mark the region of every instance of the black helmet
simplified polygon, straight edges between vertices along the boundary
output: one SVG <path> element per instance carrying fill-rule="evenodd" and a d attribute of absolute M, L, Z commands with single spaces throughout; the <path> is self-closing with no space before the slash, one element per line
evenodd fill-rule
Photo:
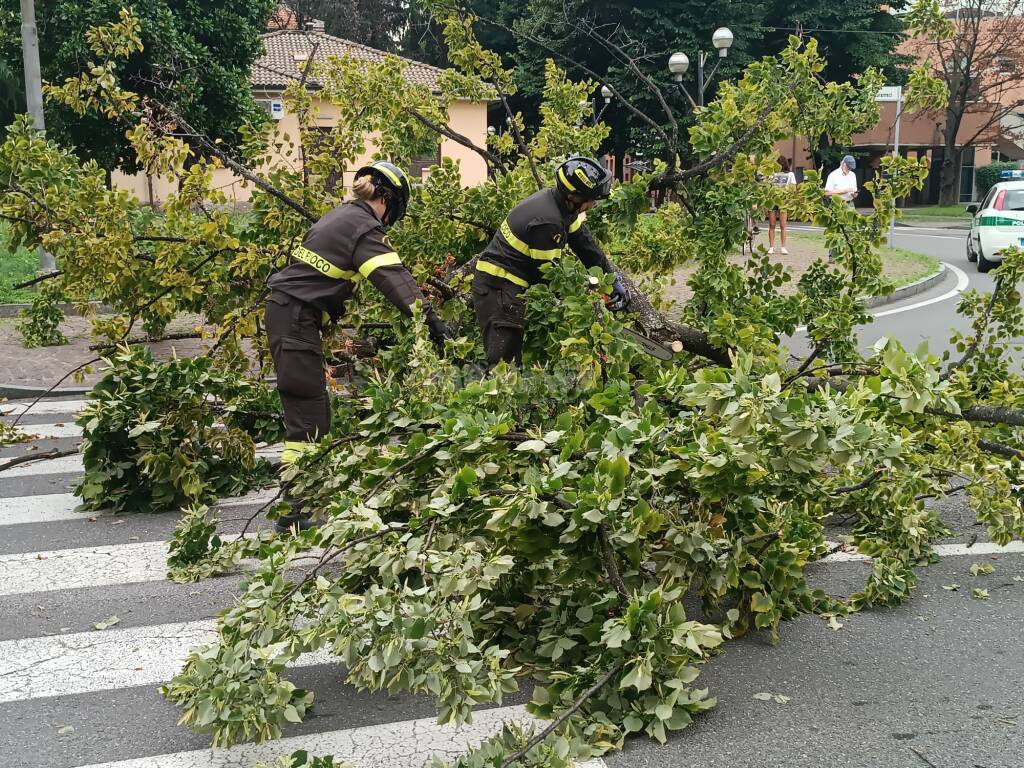
<path fill-rule="evenodd" d="M 604 165 L 591 158 L 580 155 L 572 155 L 560 165 L 555 173 L 556 188 L 563 196 L 572 194 L 586 201 L 597 200 L 607 198 L 610 193 L 612 174 Z"/>
<path fill-rule="evenodd" d="M 377 161 L 361 168 L 356 172 L 355 179 L 370 174 L 375 185 L 378 194 L 384 197 L 388 202 L 383 223 L 389 227 L 405 216 L 411 193 L 411 186 L 407 175 L 395 165 L 386 161 Z"/>

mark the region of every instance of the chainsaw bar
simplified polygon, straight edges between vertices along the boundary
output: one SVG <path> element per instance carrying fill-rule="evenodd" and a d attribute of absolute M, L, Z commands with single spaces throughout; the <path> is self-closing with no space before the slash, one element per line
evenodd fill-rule
<path fill-rule="evenodd" d="M 673 351 L 668 347 L 656 341 L 627 328 L 623 328 L 623 333 L 639 344 L 643 351 L 647 354 L 661 360 L 668 361 L 672 359 L 674 355 Z"/>

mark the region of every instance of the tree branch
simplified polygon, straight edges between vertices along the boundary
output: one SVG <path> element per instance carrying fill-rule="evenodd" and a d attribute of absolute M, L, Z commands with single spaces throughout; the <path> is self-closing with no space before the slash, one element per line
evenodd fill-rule
<path fill-rule="evenodd" d="M 536 746 L 541 743 L 552 733 L 576 713 L 587 701 L 601 690 L 624 665 L 625 659 L 619 661 L 598 679 L 595 683 L 576 699 L 572 705 L 555 720 L 539 733 L 534 736 L 519 750 L 501 764 L 501 768 L 509 768 L 519 762 Z"/>
<path fill-rule="evenodd" d="M 979 439 L 977 443 L 979 449 L 994 454 L 1009 458 L 1017 458 L 1024 459 L 1024 451 L 1015 448 L 1004 444 L 983 439 Z"/>
<path fill-rule="evenodd" d="M 434 122 L 413 108 L 409 108 L 404 111 L 429 129 L 477 153 L 490 165 L 503 173 L 507 170 L 502 160 L 499 156 L 487 149 L 479 146 L 467 137 L 446 126 Z"/>
<path fill-rule="evenodd" d="M 61 276 L 64 272 L 61 270 L 57 270 L 36 277 L 13 285 L 13 289 L 20 289 L 27 288 L 51 279 Z"/>
<path fill-rule="evenodd" d="M 600 523 L 597 527 L 597 532 L 602 554 L 602 558 L 608 578 L 618 595 L 620 606 L 626 604 L 629 599 L 628 592 L 619 572 L 614 553 L 608 535 L 607 529 L 604 523 Z"/>

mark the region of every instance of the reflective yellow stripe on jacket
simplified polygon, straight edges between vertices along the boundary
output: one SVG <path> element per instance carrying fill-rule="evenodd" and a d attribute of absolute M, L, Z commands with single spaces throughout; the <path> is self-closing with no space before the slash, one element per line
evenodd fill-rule
<path fill-rule="evenodd" d="M 531 248 L 523 241 L 512 232 L 507 220 L 500 225 L 500 231 L 502 235 L 512 248 L 525 256 L 538 260 L 550 261 L 558 257 L 562 254 L 562 249 L 558 248 L 552 249 L 537 249 Z"/>
<path fill-rule="evenodd" d="M 528 281 L 494 264 L 482 260 L 478 260 L 476 270 L 487 274 L 504 279 L 514 284 L 525 288 L 529 287 Z"/>
<path fill-rule="evenodd" d="M 388 252 L 371 258 L 358 267 L 362 277 L 368 278 L 378 268 L 387 266 L 402 265 L 399 255 L 395 252 Z"/>
<path fill-rule="evenodd" d="M 574 233 L 580 229 L 585 222 L 586 218 L 586 213 L 584 212 L 579 215 L 568 227 L 568 233 L 570 234 Z"/>
<path fill-rule="evenodd" d="M 357 282 L 363 277 L 358 272 L 345 270 L 339 268 L 324 258 L 312 251 L 300 245 L 293 251 L 292 256 L 312 267 L 322 274 L 328 277 L 340 280 L 342 279 Z"/>

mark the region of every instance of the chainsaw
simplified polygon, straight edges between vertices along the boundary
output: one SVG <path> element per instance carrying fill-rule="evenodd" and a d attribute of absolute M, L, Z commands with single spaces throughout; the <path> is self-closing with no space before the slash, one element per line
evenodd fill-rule
<path fill-rule="evenodd" d="M 676 351 L 681 351 L 665 345 L 638 332 L 629 328 L 623 327 L 622 331 L 625 336 L 636 342 L 645 353 L 651 356 L 664 361 L 668 361 L 672 359 Z M 595 290 L 600 280 L 593 276 L 588 277 L 589 290 Z M 603 299 L 607 303 L 610 297 L 604 296 Z"/>

